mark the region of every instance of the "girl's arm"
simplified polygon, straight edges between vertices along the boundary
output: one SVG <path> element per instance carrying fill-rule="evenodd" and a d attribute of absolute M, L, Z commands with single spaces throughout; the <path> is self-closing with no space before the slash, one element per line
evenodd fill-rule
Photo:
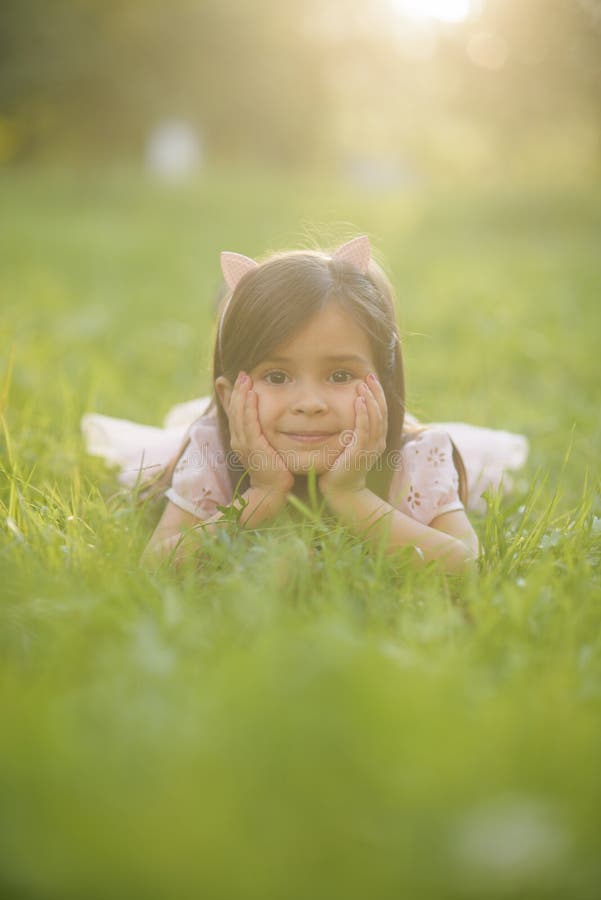
<path fill-rule="evenodd" d="M 294 478 L 288 470 L 284 461 L 264 437 L 258 417 L 258 397 L 252 390 L 252 381 L 246 373 L 240 371 L 230 395 L 227 407 L 231 441 L 231 448 L 248 468 L 251 485 L 242 496 L 243 504 L 235 497 L 233 505 L 241 509 L 240 524 L 255 527 L 277 514 L 285 502 L 286 494 L 294 484 Z M 174 555 L 174 561 L 178 564 L 197 550 L 194 531 L 201 528 L 211 531 L 225 516 L 220 512 L 209 518 L 202 520 L 169 502 L 141 558 L 141 563 Z"/>
<path fill-rule="evenodd" d="M 437 517 L 427 526 L 446 533 L 458 539 L 464 543 L 477 559 L 480 550 L 478 537 L 471 524 L 465 512 L 457 510 L 445 513 Z"/>
<path fill-rule="evenodd" d="M 153 564 L 173 555 L 174 563 L 180 563 L 194 553 L 198 546 L 194 539 L 194 531 L 201 528 L 213 531 L 215 525 L 225 518 L 221 511 L 206 519 L 198 518 L 169 501 L 141 557 L 140 562 Z M 251 487 L 242 496 L 246 503 L 240 517 L 241 524 L 254 527 L 277 514 L 284 504 L 286 495 L 272 490 L 268 492 Z M 239 508 L 243 505 L 235 500 L 233 505 Z"/>
<path fill-rule="evenodd" d="M 388 552 L 406 546 L 414 546 L 423 563 L 440 559 L 447 573 L 463 572 L 474 567 L 478 553 L 477 537 L 464 513 L 460 511 L 443 514 L 434 519 L 429 526 L 423 525 L 374 494 L 366 485 L 366 474 L 373 462 L 386 448 L 387 419 L 386 399 L 382 387 L 373 373 L 357 387 L 358 395 L 355 401 L 355 427 L 352 440 L 332 465 L 319 479 L 319 487 L 333 513 L 355 533 L 379 545 L 383 541 Z"/>
<path fill-rule="evenodd" d="M 144 565 L 156 563 L 167 557 L 175 550 L 175 561 L 179 562 L 182 558 L 182 539 L 185 531 L 201 523 L 200 519 L 169 501 L 168 501 L 161 517 L 152 535 L 141 556 L 140 563 Z"/>
<path fill-rule="evenodd" d="M 424 563 L 440 559 L 446 573 L 460 573 L 474 568 L 478 554 L 478 539 L 465 514 L 460 511 L 447 513 L 438 517 L 427 527 L 395 508 L 368 489 L 364 488 L 356 491 L 327 491 L 324 495 L 329 508 L 352 531 L 379 545 L 380 541 L 384 541 L 387 552 L 392 552 L 398 548 L 409 545 L 415 546 Z"/>

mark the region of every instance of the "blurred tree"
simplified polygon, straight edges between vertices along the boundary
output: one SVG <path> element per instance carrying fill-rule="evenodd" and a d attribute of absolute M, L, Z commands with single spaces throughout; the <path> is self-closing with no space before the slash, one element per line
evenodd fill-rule
<path fill-rule="evenodd" d="M 209 158 L 291 164 L 321 161 L 343 153 L 394 153 L 422 164 L 456 141 L 458 157 L 466 151 L 467 136 L 495 148 L 502 159 L 532 137 L 543 144 L 552 129 L 560 133 L 585 122 L 601 143 L 601 0 L 480 0 L 479 13 L 461 25 L 419 28 L 403 19 L 393 0 L 373 0 L 368 6 L 356 0 L 199 0 L 55 0 L 3 0 L 0 30 L 0 154 L 25 157 L 47 152 L 117 156 L 132 153 L 139 157 L 148 132 L 163 118 L 184 118 L 199 129 Z"/>
<path fill-rule="evenodd" d="M 461 24 L 443 25 L 390 17 L 391 4 L 379 3 L 379 18 L 369 20 L 373 30 L 348 34 L 329 57 L 339 88 L 337 98 L 344 124 L 356 147 L 366 143 L 366 125 L 373 146 L 374 137 L 390 153 L 394 153 L 420 173 L 446 165 L 455 170 L 469 171 L 473 162 L 503 170 L 514 162 L 518 168 L 524 158 L 536 167 L 546 153 L 551 170 L 557 162 L 557 152 L 564 153 L 563 165 L 577 164 L 596 149 L 597 172 L 601 166 L 601 0 L 474 0 L 474 14 Z"/>
<path fill-rule="evenodd" d="M 468 24 L 465 30 L 448 36 L 443 49 L 446 67 L 458 73 L 455 82 L 455 106 L 488 126 L 502 143 L 504 153 L 525 134 L 549 127 L 567 129 L 576 122 L 589 122 L 597 131 L 597 139 L 601 139 L 601 0 L 484 0 L 479 18 Z"/>
<path fill-rule="evenodd" d="M 143 138 L 158 119 L 180 114 L 199 126 L 210 152 L 231 158 L 258 156 L 267 161 L 293 162 L 325 152 L 327 140 L 327 99 L 323 83 L 323 61 L 302 29 L 302 16 L 296 4 L 262 0 L 174 0 L 169 4 L 155 0 L 56 0 L 50 5 L 44 0 L 4 0 L 0 36 L 0 111 L 20 129 L 20 154 L 27 155 L 40 151 L 44 144 L 66 146 L 87 152 L 116 154 L 140 148 Z"/>

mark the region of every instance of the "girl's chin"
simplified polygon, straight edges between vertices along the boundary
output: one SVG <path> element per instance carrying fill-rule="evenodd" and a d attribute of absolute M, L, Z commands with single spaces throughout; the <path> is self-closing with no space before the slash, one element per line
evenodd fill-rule
<path fill-rule="evenodd" d="M 309 451 L 303 452 L 280 452 L 286 463 L 287 467 L 292 474 L 297 476 L 306 475 L 313 470 L 317 475 L 321 475 L 329 468 L 328 459 L 328 453 L 324 452 Z"/>
<path fill-rule="evenodd" d="M 289 471 L 296 476 L 307 476 L 312 470 L 318 476 L 324 473 L 328 467 L 324 464 L 314 463 L 316 464 L 308 464 L 305 466 L 301 466 L 289 467 Z"/>
<path fill-rule="evenodd" d="M 287 466 L 290 472 L 295 475 L 307 475 L 310 471 L 314 471 L 318 475 L 322 474 L 327 470 L 328 466 L 325 460 L 319 457 L 313 457 L 315 458 L 305 460 L 299 459 L 293 461 L 287 460 Z"/>

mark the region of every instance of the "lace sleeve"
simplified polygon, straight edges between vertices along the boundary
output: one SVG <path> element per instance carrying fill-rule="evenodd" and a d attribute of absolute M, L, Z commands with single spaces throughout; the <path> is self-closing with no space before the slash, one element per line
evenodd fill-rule
<path fill-rule="evenodd" d="M 175 468 L 170 488 L 165 492 L 165 496 L 175 505 L 200 519 L 208 518 L 217 512 L 217 506 L 230 504 L 232 498 L 226 461 L 219 442 L 216 423 L 201 419 L 190 428 L 190 441 Z"/>
<path fill-rule="evenodd" d="M 393 477 L 388 501 L 401 511 L 428 526 L 437 516 L 450 511 L 464 510 L 464 506 L 459 497 L 459 477 L 453 461 L 451 439 L 445 430 L 433 428 L 420 433 L 403 447 L 401 465 Z"/>

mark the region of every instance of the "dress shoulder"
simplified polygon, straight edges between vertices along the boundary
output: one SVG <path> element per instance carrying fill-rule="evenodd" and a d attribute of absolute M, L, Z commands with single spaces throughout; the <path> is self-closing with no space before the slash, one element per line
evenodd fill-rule
<path fill-rule="evenodd" d="M 448 512 L 466 509 L 459 496 L 459 476 L 453 460 L 453 450 L 450 435 L 443 428 L 432 427 L 424 430 L 407 440 L 401 449 L 399 464 L 393 475 L 389 493 L 389 503 L 426 526 L 438 516 Z"/>
<path fill-rule="evenodd" d="M 217 510 L 217 506 L 230 504 L 232 498 L 232 494 L 226 456 L 220 440 L 217 422 L 215 416 L 207 415 L 199 418 L 190 425 L 188 431 L 189 442 L 177 463 L 174 470 L 170 487 L 166 490 L 165 495 L 175 505 L 201 519 L 210 518 Z"/>

